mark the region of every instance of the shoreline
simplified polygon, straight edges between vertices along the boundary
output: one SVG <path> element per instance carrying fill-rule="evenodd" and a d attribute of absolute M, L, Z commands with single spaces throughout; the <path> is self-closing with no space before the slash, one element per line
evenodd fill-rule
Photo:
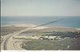
<path fill-rule="evenodd" d="M 33 24 L 12 24 L 10 25 L 1 25 L 1 27 L 34 27 L 38 25 Z M 80 30 L 80 28 L 74 27 L 70 27 L 58 26 L 40 26 L 36 28 L 33 29 L 39 29 L 52 28 L 72 28 L 78 30 Z"/>

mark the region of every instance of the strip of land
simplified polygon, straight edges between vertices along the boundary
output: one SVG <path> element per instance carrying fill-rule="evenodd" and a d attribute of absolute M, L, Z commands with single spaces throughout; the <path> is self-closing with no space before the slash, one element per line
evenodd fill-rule
<path fill-rule="evenodd" d="M 60 41 L 64 40 L 64 42 L 67 37 L 69 41 L 70 38 L 71 40 L 74 39 L 75 40 L 79 38 L 80 36 L 80 28 L 75 28 L 61 27 L 50 27 L 42 26 L 34 28 L 32 28 L 36 26 L 37 25 L 28 24 L 26 25 L 11 25 L 1 26 L 1 41 L 2 39 L 1 44 L 1 49 L 10 50 L 23 50 L 27 49 L 29 49 L 27 47 L 26 45 L 27 45 L 26 41 L 27 42 L 35 40 L 39 41 L 38 40 L 40 41 L 41 40 L 44 40 L 40 42 L 44 42 L 46 39 L 46 42 L 49 41 L 53 40 L 51 41 L 55 42 L 56 39 L 56 41 Z M 70 47 L 71 46 L 66 44 L 67 48 L 66 46 L 66 50 L 68 48 L 69 50 Z M 41 49 L 40 48 L 38 48 L 35 47 L 35 48 L 36 49 Z M 34 48 L 29 48 L 30 49 L 35 49 Z M 77 45 L 79 46 L 79 42 Z M 45 48 L 41 48 L 42 49 L 46 49 Z M 32 46 L 34 46 L 33 44 Z M 25 46 L 26 48 L 24 48 Z M 18 42 L 20 43 L 17 43 Z"/>

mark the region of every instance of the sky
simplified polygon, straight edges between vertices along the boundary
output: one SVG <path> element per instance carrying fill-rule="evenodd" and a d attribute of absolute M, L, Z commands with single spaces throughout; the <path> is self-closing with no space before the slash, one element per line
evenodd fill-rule
<path fill-rule="evenodd" d="M 1 16 L 80 16 L 80 0 L 1 0 Z"/>

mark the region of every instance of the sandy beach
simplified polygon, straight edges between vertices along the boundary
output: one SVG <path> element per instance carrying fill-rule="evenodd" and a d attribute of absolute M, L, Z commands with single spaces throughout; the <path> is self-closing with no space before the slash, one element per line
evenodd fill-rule
<path fill-rule="evenodd" d="M 80 30 L 80 28 L 67 27 L 59 26 L 52 26 L 54 27 L 50 26 L 52 27 L 48 26 L 43 26 L 35 27 L 38 25 L 30 24 L 15 24 L 11 25 L 1 25 L 1 27 L 30 27 L 28 28 L 37 27 L 32 29 L 39 29 L 52 28 L 67 28 L 65 29 L 69 28 L 67 29 L 71 28 L 69 29 L 75 29 Z"/>

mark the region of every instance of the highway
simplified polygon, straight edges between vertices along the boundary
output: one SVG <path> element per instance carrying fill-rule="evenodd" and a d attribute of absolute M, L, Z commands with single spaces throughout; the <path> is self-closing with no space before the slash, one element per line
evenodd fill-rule
<path fill-rule="evenodd" d="M 20 34 L 21 33 L 35 28 L 38 27 L 50 24 L 50 23 L 54 23 L 61 20 L 62 19 L 58 19 L 58 20 L 51 21 L 47 23 L 42 24 L 34 27 L 27 28 L 23 30 L 16 32 L 13 33 L 8 36 L 4 42 L 3 47 L 4 50 L 17 50 L 14 48 L 13 41 L 12 43 L 13 38 L 11 37 L 13 37 Z"/>
<path fill-rule="evenodd" d="M 8 39 L 14 34 L 11 35 L 5 40 L 4 45 L 4 50 L 7 50 L 7 45 L 6 47 Z"/>
<path fill-rule="evenodd" d="M 16 32 L 9 35 L 9 36 L 6 38 L 6 40 L 4 41 L 4 44 L 3 47 L 4 47 L 4 50 L 8 50 L 8 47 L 10 47 L 11 48 L 11 46 L 10 45 L 13 45 L 13 43 L 9 43 L 10 42 L 10 40 L 12 41 L 11 39 L 12 39 L 13 36 L 15 36 L 25 31 L 27 31 L 34 28 L 27 28 L 27 29 L 22 30 L 18 32 Z M 12 49 L 15 50 L 15 48 Z M 13 47 L 15 47 L 13 46 Z M 9 43 L 9 44 L 8 43 Z"/>

